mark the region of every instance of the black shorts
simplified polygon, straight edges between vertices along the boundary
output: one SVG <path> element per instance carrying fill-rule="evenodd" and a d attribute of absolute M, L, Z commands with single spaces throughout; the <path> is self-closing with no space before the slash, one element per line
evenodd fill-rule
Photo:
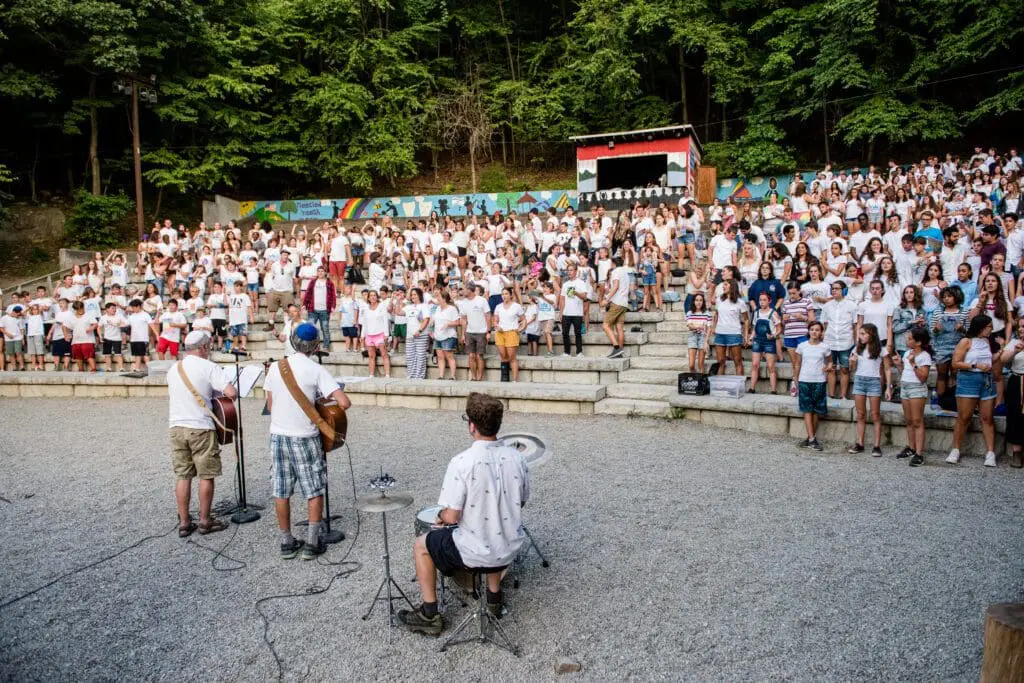
<path fill-rule="evenodd" d="M 113 341 L 104 339 L 102 345 L 103 351 L 103 355 L 122 355 L 122 342 L 118 341 Z"/>
<path fill-rule="evenodd" d="M 457 247 L 457 252 L 459 257 L 465 257 L 467 254 L 467 248 L 465 247 Z"/>
<path fill-rule="evenodd" d="M 210 319 L 213 326 L 214 336 L 217 337 L 223 337 L 227 328 L 227 323 L 226 319 Z"/>
<path fill-rule="evenodd" d="M 139 358 L 148 356 L 148 342 L 130 342 L 130 349 L 132 357 Z"/>
<path fill-rule="evenodd" d="M 426 536 L 425 542 L 427 550 L 439 572 L 446 576 L 451 576 L 454 572 L 466 569 L 458 549 L 455 544 L 452 535 L 456 527 L 448 527 L 432 530 Z"/>
<path fill-rule="evenodd" d="M 69 340 L 65 339 L 55 340 L 51 342 L 51 355 L 56 358 L 69 357 L 71 354 L 71 345 Z"/>

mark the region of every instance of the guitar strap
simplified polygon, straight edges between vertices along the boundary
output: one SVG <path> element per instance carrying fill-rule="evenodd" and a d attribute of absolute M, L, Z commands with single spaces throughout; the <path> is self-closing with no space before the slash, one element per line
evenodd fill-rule
<path fill-rule="evenodd" d="M 183 361 L 177 362 L 177 368 L 179 376 L 198 404 L 203 410 L 207 412 L 218 428 L 225 432 L 233 432 L 234 430 L 228 429 L 216 416 L 209 407 L 207 403 L 192 384 L 186 374 L 183 367 Z"/>
<path fill-rule="evenodd" d="M 279 372 L 284 383 L 294 401 L 298 404 L 305 414 L 318 428 L 323 435 L 332 441 L 336 439 L 336 433 L 333 427 L 326 422 L 319 414 L 314 406 L 300 389 L 288 362 L 288 358 L 282 358 L 279 362 Z"/>

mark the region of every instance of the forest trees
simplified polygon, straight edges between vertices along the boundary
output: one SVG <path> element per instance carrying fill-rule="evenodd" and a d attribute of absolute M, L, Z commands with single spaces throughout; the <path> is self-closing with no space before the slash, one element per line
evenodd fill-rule
<path fill-rule="evenodd" d="M 747 0 L 560 0 L 556 3 L 527 0 L 260 0 L 9 0 L 0 7 L 0 97 L 8 123 L 0 136 L 0 161 L 15 177 L 10 189 L 26 196 L 46 191 L 112 193 L 130 187 L 130 131 L 123 97 L 112 94 L 112 83 L 124 73 L 156 77 L 160 103 L 144 112 L 140 126 L 147 191 L 212 192 L 282 196 L 337 187 L 356 193 L 395 187 L 427 165 L 440 152 L 460 158 L 486 156 L 514 165 L 566 163 L 571 157 L 570 135 L 686 122 L 694 125 L 720 175 L 760 173 L 828 162 L 870 161 L 956 147 L 962 135 L 987 144 L 1021 144 L 1013 115 L 1024 107 L 1024 3 L 1002 0 L 940 0 L 894 3 L 877 0 L 781 0 L 769 4 Z"/>

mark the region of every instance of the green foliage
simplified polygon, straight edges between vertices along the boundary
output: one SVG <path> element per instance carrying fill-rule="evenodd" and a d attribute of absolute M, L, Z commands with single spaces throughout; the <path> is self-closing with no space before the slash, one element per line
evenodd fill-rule
<path fill-rule="evenodd" d="M 826 142 L 833 155 L 862 159 L 866 147 L 888 156 L 901 146 L 1000 132 L 1016 135 L 1011 116 L 1024 108 L 1024 76 L 1017 54 L 1024 35 L 1024 2 L 977 0 L 884 3 L 879 0 L 729 0 L 580 0 L 558 4 L 537 0 L 263 0 L 256 2 L 185 0 L 11 0 L 0 4 L 0 105 L 15 113 L 5 130 L 4 159 L 18 172 L 17 191 L 25 191 L 30 176 L 39 188 L 67 190 L 67 165 L 75 175 L 87 166 L 90 134 L 96 126 L 104 184 L 129 191 L 132 175 L 120 162 L 130 143 L 123 98 L 110 87 L 123 74 L 155 75 L 160 102 L 143 106 L 141 127 L 145 183 L 180 194 L 218 191 L 285 196 L 329 186 L 355 194 L 400 184 L 440 150 L 443 159 L 466 156 L 466 142 L 442 144 L 436 114 L 454 94 L 471 90 L 487 116 L 481 158 L 495 158 L 498 143 L 515 166 L 561 167 L 572 163 L 569 135 L 686 123 L 695 124 L 719 173 L 763 174 L 821 158 Z M 483 177 L 480 187 L 501 189 L 497 178 Z M 39 167 L 42 178 L 24 172 Z"/>
<path fill-rule="evenodd" d="M 482 170 L 479 181 L 479 192 L 486 193 L 492 193 L 508 191 L 508 181 L 505 169 L 500 165 L 492 164 Z"/>
<path fill-rule="evenodd" d="M 66 222 L 65 235 L 69 246 L 86 249 L 110 248 L 119 245 L 123 238 L 116 224 L 135 207 L 133 201 L 123 194 L 107 196 L 95 196 L 83 190 L 76 192 L 74 206 Z"/>

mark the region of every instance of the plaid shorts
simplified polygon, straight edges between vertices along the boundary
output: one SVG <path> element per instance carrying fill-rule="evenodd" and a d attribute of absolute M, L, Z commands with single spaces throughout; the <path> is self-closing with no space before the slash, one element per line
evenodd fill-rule
<path fill-rule="evenodd" d="M 285 499 L 292 495 L 296 480 L 304 497 L 308 500 L 325 494 L 326 468 L 323 457 L 320 436 L 308 437 L 293 437 L 271 434 L 270 439 L 270 447 L 272 463 L 271 472 L 272 497 Z"/>

